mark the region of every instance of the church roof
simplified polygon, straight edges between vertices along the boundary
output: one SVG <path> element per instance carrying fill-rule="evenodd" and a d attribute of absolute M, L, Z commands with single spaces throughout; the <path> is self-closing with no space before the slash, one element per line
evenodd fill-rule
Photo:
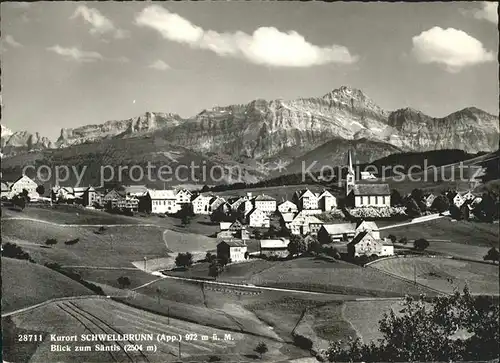
<path fill-rule="evenodd" d="M 390 194 L 390 189 L 388 184 L 354 184 L 353 187 L 352 191 L 354 195 L 363 196 L 374 196 L 378 195 L 389 196 Z"/>

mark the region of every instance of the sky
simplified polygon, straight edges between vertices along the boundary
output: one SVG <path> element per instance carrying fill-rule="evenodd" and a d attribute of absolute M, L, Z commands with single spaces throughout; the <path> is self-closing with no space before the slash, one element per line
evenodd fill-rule
<path fill-rule="evenodd" d="M 411 106 L 431 116 L 441 117 L 470 105 L 498 115 L 498 19 L 496 3 L 474 2 L 401 3 L 245 2 L 240 1 L 202 2 L 149 2 L 67 2 L 1 3 L 2 123 L 13 131 L 28 130 L 57 140 L 61 129 L 135 117 L 147 111 L 177 113 L 187 118 L 214 106 L 247 103 L 255 99 L 293 99 L 301 97 L 319 97 L 343 85 L 361 89 L 381 107 L 390 111 Z"/>

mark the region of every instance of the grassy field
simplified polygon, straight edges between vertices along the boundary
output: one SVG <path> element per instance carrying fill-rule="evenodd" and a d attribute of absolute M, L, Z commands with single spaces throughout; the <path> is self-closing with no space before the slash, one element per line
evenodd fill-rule
<path fill-rule="evenodd" d="M 102 299 L 89 299 L 72 302 L 54 304 L 15 316 L 9 323 L 9 329 L 3 338 L 7 341 L 20 330 L 27 331 L 42 331 L 69 335 L 85 333 L 111 333 L 158 334 L 180 335 L 191 334 L 197 334 L 197 340 L 189 341 L 184 340 L 181 344 L 181 359 L 192 361 L 206 361 L 210 355 L 218 355 L 223 361 L 244 360 L 246 355 L 253 355 L 253 349 L 259 341 L 265 341 L 269 348 L 266 358 L 274 361 L 280 358 L 288 358 L 283 352 L 283 343 L 261 337 L 210 327 L 149 313 L 120 303 Z M 87 353 L 75 352 L 66 352 L 62 353 L 50 352 L 50 342 L 46 341 L 38 344 L 29 361 L 34 362 L 65 361 L 80 362 L 113 361 L 109 353 L 91 352 Z M 132 343 L 147 345 L 157 344 L 157 353 L 143 352 L 150 362 L 163 362 L 178 361 L 178 342 L 132 341 Z M 127 357 L 122 350 L 114 353 L 114 358 L 121 360 L 144 361 L 144 357 L 139 353 L 129 353 L 131 357 Z M 10 348 L 5 355 L 5 359 L 9 361 L 19 361 L 19 353 Z M 200 339 L 202 335 L 210 336 L 210 340 L 204 341 Z M 224 340 L 224 334 L 231 334 L 231 340 Z M 213 334 L 217 334 L 220 340 L 212 340 Z M 123 346 L 123 342 L 118 343 Z"/>
<path fill-rule="evenodd" d="M 409 280 L 413 280 L 416 273 L 416 282 L 447 293 L 452 293 L 456 287 L 461 291 L 466 283 L 472 293 L 477 294 L 499 294 L 499 286 L 498 284 L 499 272 L 498 266 L 474 262 L 462 261 L 445 258 L 419 257 L 410 257 L 406 258 L 397 258 L 378 261 L 370 265 L 370 268 L 378 269 L 404 278 Z"/>
<path fill-rule="evenodd" d="M 450 242 L 474 246 L 479 246 L 489 248 L 496 246 L 498 249 L 499 241 L 499 228 L 498 224 L 494 224 L 465 221 L 459 221 L 453 222 L 448 218 L 441 218 L 434 220 L 416 224 L 393 228 L 386 229 L 381 232 L 381 236 L 387 236 L 391 234 L 395 235 L 398 239 L 405 237 L 411 240 L 422 238 L 430 240 L 436 239 L 443 240 L 449 240 Z"/>
<path fill-rule="evenodd" d="M 134 267 L 130 262 L 140 260 L 145 257 L 154 258 L 168 256 L 168 250 L 162 238 L 163 230 L 157 227 L 127 226 L 117 226 L 109 227 L 101 234 L 96 234 L 97 228 L 93 227 L 68 227 L 30 221 L 30 222 L 15 220 L 4 220 L 1 224 L 1 230 L 4 240 L 11 239 L 18 244 L 31 255 L 33 259 L 42 264 L 46 262 L 56 262 L 62 265 L 93 266 Z M 58 243 L 47 248 L 40 247 L 50 238 L 56 238 Z M 64 243 L 79 238 L 77 243 L 70 245 Z"/>
<path fill-rule="evenodd" d="M 94 295 L 95 293 L 71 279 L 61 274 L 43 266 L 25 261 L 1 257 L 2 287 L 2 312 L 7 312 L 19 309 L 49 300 L 55 298 L 85 295 Z"/>
<path fill-rule="evenodd" d="M 231 270 L 225 271 L 218 279 L 223 281 L 244 282 L 258 285 L 306 290 L 352 295 L 385 297 L 402 296 L 406 294 L 417 295 L 421 293 L 432 294 L 432 291 L 411 284 L 396 278 L 392 278 L 382 273 L 376 273 L 371 269 L 367 269 L 340 261 L 332 262 L 314 258 L 300 258 L 292 260 L 272 262 L 268 261 L 254 261 L 243 263 Z"/>

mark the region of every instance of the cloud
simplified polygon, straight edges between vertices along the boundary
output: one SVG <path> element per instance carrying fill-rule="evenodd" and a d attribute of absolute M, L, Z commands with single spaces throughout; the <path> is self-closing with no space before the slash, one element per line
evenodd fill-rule
<path fill-rule="evenodd" d="M 149 68 L 158 70 L 163 71 L 167 70 L 171 68 L 168 64 L 161 60 L 156 60 L 156 61 L 149 65 Z"/>
<path fill-rule="evenodd" d="M 112 34 L 116 39 L 120 39 L 127 38 L 130 34 L 125 30 L 116 28 L 112 21 L 101 13 L 100 11 L 94 8 L 90 8 L 84 5 L 79 5 L 75 10 L 74 14 L 69 18 L 72 19 L 82 18 L 86 22 L 91 25 L 90 33 L 96 35 Z"/>
<path fill-rule="evenodd" d="M 4 42 L 12 47 L 19 48 L 17 47 L 22 47 L 23 45 L 15 40 L 12 35 L 6 35 L 3 40 L 4 40 Z"/>
<path fill-rule="evenodd" d="M 413 45 L 412 54 L 419 62 L 424 64 L 435 63 L 442 65 L 448 71 L 453 73 L 458 72 L 466 67 L 496 60 L 494 53 L 485 49 L 482 43 L 465 32 L 453 28 L 443 29 L 439 27 L 434 27 L 412 38 Z"/>
<path fill-rule="evenodd" d="M 356 62 L 358 57 L 350 54 L 349 50 L 344 46 L 334 45 L 322 47 L 309 43 L 304 37 L 295 31 L 282 32 L 273 27 L 262 27 L 255 30 L 252 35 L 239 31 L 228 33 L 221 33 L 211 30 L 205 30 L 193 24 L 188 20 L 157 5 L 151 5 L 142 10 L 137 16 L 135 21 L 138 26 L 151 28 L 160 33 L 162 37 L 168 40 L 187 45 L 193 48 L 209 50 L 221 56 L 245 59 L 255 64 L 282 67 L 306 67 L 331 63 L 348 64 Z"/>
<path fill-rule="evenodd" d="M 73 60 L 79 62 L 94 62 L 99 60 L 103 60 L 104 58 L 100 53 L 92 51 L 84 51 L 79 49 L 75 47 L 67 48 L 62 47 L 57 45 L 47 48 L 48 51 L 51 51 L 61 56 L 67 60 Z"/>
<path fill-rule="evenodd" d="M 494 24 L 498 24 L 498 13 L 497 11 L 498 7 L 498 3 L 495 1 L 485 1 L 480 3 L 482 8 L 478 8 L 467 10 L 461 10 L 462 14 L 466 16 L 471 16 L 479 20 L 486 20 Z"/>

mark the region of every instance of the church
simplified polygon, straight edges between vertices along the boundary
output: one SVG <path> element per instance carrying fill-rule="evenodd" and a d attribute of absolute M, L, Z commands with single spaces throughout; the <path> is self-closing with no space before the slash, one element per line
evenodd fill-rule
<path fill-rule="evenodd" d="M 353 167 L 351 151 L 349 149 L 348 154 L 348 169 L 345 182 L 346 198 L 346 205 L 352 207 L 391 207 L 390 198 L 390 189 L 388 184 L 372 183 L 368 183 L 358 184 L 356 181 L 356 175 Z"/>

